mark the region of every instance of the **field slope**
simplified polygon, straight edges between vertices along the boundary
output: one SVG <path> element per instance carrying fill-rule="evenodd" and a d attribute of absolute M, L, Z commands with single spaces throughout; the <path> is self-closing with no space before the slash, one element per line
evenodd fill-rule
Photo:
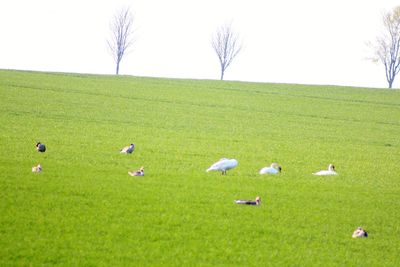
<path fill-rule="evenodd" d="M 27 72 L 0 70 L 0 265 L 125 266 L 167 265 L 238 266 L 400 266 L 400 171 L 400 91 L 324 86 L 185 80 Z M 225 176 L 204 170 L 221 157 L 236 158 L 240 165 Z M 259 176 L 258 169 L 278 161 L 284 170 L 279 176 Z M 330 162 L 336 165 L 339 177 L 315 177 L 311 173 L 326 168 Z M 259 207 L 234 205 L 234 199 L 254 199 L 259 194 L 264 202 Z M 362 226 L 369 232 L 370 238 L 353 240 L 350 235 L 357 226 Z M 132 155 L 120 155 L 119 149 L 133 142 L 137 146 Z M 145 166 L 145 177 L 131 177 L 126 172 Z M 34 148 L 37 141 L 45 143 L 48 151 L 40 155 Z M 42 163 L 43 173 L 32 174 L 31 166 Z"/>

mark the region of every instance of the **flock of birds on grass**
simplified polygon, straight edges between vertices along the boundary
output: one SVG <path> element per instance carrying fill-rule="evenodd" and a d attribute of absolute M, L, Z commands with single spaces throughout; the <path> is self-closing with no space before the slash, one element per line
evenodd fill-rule
<path fill-rule="evenodd" d="M 234 168 L 238 165 L 238 161 L 235 159 L 222 158 L 210 166 L 205 172 L 216 171 L 220 171 L 222 175 L 226 175 L 227 171 Z M 266 174 L 270 174 L 274 175 L 279 174 L 282 170 L 281 166 L 277 163 L 272 163 L 271 165 L 260 169 L 259 174 L 263 175 Z M 327 170 L 323 170 L 313 173 L 313 175 L 322 176 L 338 175 L 333 164 L 329 164 L 328 168 Z M 237 204 L 252 205 L 261 205 L 261 199 L 258 195 L 255 200 L 237 200 L 233 201 Z M 362 227 L 358 227 L 354 232 L 352 236 L 353 238 L 364 237 L 368 237 L 367 233 Z M 131 154 L 135 151 L 135 146 L 133 143 L 121 149 L 119 153 L 127 154 Z M 139 170 L 135 171 L 128 171 L 128 174 L 132 176 L 144 176 L 144 167 L 142 166 Z M 42 153 L 46 151 L 46 146 L 39 142 L 36 145 L 37 151 Z M 37 166 L 32 166 L 32 172 L 37 173 L 42 172 L 42 167 L 39 163 Z"/>
<path fill-rule="evenodd" d="M 228 170 L 235 168 L 238 164 L 238 160 L 234 159 L 221 158 L 221 159 L 210 166 L 206 171 L 206 172 L 213 171 L 221 171 L 222 175 L 226 175 L 227 170 Z M 263 175 L 264 174 L 279 174 L 282 170 L 281 166 L 277 163 L 272 163 L 270 166 L 262 168 L 259 172 L 259 174 Z M 333 164 L 329 164 L 328 169 L 326 170 L 322 170 L 315 173 L 313 173 L 313 175 L 322 176 L 334 175 L 338 175 L 339 174 L 335 171 L 335 167 Z"/>

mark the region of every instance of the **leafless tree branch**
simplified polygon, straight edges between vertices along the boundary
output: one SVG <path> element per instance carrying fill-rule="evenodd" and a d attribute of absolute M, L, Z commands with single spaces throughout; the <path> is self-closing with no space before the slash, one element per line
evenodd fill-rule
<path fill-rule="evenodd" d="M 230 25 L 224 25 L 217 29 L 217 30 L 213 36 L 212 41 L 212 45 L 217 55 L 220 62 L 221 70 L 221 74 L 220 79 L 223 80 L 225 71 L 229 67 L 233 60 L 239 53 L 242 49 L 242 45 L 239 39 L 239 35 L 235 33 Z"/>
<path fill-rule="evenodd" d="M 384 65 L 385 69 L 385 73 L 389 88 L 392 88 L 396 75 L 399 73 L 400 69 L 400 6 L 393 9 L 392 12 L 388 12 L 383 15 L 383 24 L 385 31 L 382 35 L 376 39 L 376 46 L 374 47 L 375 53 L 374 61 L 380 61 Z"/>
<path fill-rule="evenodd" d="M 128 49 L 133 45 L 134 41 L 133 36 L 134 32 L 133 23 L 133 16 L 129 8 L 123 8 L 117 12 L 113 18 L 112 22 L 110 24 L 111 38 L 107 42 L 108 46 L 116 64 L 116 74 L 119 75 L 119 69 L 120 63 L 124 55 L 128 53 Z"/>

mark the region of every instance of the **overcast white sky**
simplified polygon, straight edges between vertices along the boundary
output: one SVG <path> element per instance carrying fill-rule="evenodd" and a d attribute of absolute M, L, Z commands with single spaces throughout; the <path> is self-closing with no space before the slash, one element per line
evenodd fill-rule
<path fill-rule="evenodd" d="M 345 85 L 387 88 L 383 65 L 366 60 L 374 53 L 366 45 L 366 41 L 374 41 L 382 31 L 382 14 L 400 4 L 397 0 L 199 0 L 34 0 L 0 1 L 0 68 L 30 70 L 109 74 L 114 74 L 115 65 L 108 51 L 106 40 L 110 35 L 109 25 L 116 11 L 122 7 L 130 7 L 135 16 L 136 40 L 133 51 L 123 58 L 120 68 L 120 74 L 140 76 L 204 79 L 219 79 L 220 72 L 218 59 L 211 46 L 211 36 L 220 25 L 231 22 L 236 32 L 240 34 L 245 47 L 227 70 L 225 80 L 235 80 L 286 83 Z M 395 81 L 394 87 L 398 87 L 399 81 Z"/>

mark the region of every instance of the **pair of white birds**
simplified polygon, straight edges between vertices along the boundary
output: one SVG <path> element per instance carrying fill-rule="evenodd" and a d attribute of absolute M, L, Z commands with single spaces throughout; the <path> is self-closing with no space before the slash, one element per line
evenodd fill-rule
<path fill-rule="evenodd" d="M 231 159 L 223 158 L 211 165 L 206 171 L 206 172 L 213 171 L 221 171 L 223 175 L 226 174 L 227 170 L 235 168 L 238 165 L 238 161 L 235 159 Z M 277 174 L 281 172 L 282 168 L 276 163 L 272 163 L 269 167 L 265 167 L 260 170 L 258 174 Z M 333 164 L 328 165 L 328 170 L 322 170 L 313 174 L 318 176 L 331 175 L 337 175 L 335 168 Z"/>
<path fill-rule="evenodd" d="M 221 159 L 210 166 L 206 171 L 206 172 L 213 171 L 221 171 L 223 175 L 225 175 L 227 170 L 233 169 L 234 168 L 238 165 L 238 161 L 235 159 L 221 158 Z M 281 172 L 282 168 L 276 163 L 272 163 L 271 166 L 262 168 L 259 172 L 261 174 L 277 174 Z"/>

